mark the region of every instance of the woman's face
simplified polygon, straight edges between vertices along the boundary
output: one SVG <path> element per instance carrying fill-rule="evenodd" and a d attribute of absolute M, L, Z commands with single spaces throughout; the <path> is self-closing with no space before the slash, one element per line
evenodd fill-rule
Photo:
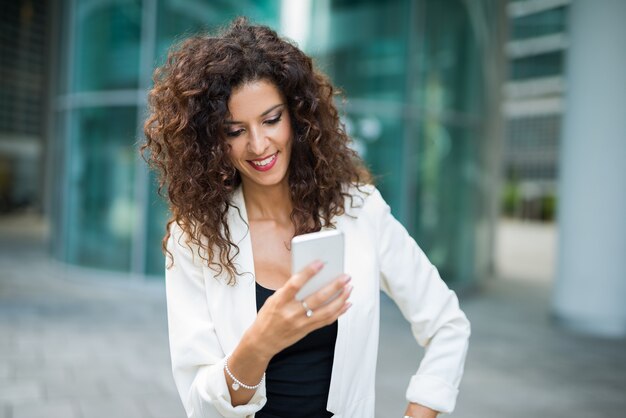
<path fill-rule="evenodd" d="M 262 186 L 273 186 L 287 181 L 287 175 L 291 152 L 293 134 L 286 101 L 277 87 L 271 82 L 264 80 L 260 80 L 247 83 L 233 90 L 228 105 L 230 116 L 225 122 L 226 126 L 226 137 L 230 146 L 229 154 L 232 162 L 240 174 L 244 183 L 252 183 Z"/>

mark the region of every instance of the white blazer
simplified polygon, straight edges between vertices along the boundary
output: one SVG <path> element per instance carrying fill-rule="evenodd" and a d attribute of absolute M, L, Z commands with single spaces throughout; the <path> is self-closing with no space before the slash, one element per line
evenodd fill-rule
<path fill-rule="evenodd" d="M 396 303 L 407 320 L 418 343 L 425 348 L 425 354 L 415 375 L 411 378 L 406 393 L 407 401 L 415 402 L 444 413 L 450 413 L 454 408 L 465 361 L 470 333 L 470 323 L 459 307 L 457 296 L 441 279 L 436 269 L 404 228 L 390 213 L 390 209 L 376 188 L 368 185 L 363 188 L 369 195 L 350 188 L 356 208 L 350 207 L 350 199 L 346 199 L 346 214 L 333 218 L 337 229 L 343 230 L 345 241 L 345 270 L 352 278 L 353 290 L 350 299 L 353 305 L 339 320 L 327 408 L 337 418 L 374 418 L 375 400 L 375 375 L 378 347 L 380 290 L 385 291 Z M 232 202 L 240 211 L 230 209 L 228 220 L 232 238 L 240 250 L 235 260 L 239 274 L 236 286 L 230 286 L 205 265 L 198 255 L 198 248 L 187 247 L 181 228 L 174 225 L 167 247 L 174 257 L 174 266 L 166 270 L 166 288 L 169 338 L 174 379 L 188 418 L 251 417 L 266 404 L 266 392 L 264 383 L 257 391 L 248 404 L 233 407 L 223 372 L 225 356 L 234 350 L 244 332 L 254 321 L 257 313 L 254 275 L 242 272 L 254 272 L 252 249 L 243 194 L 240 186 L 232 195 Z"/>

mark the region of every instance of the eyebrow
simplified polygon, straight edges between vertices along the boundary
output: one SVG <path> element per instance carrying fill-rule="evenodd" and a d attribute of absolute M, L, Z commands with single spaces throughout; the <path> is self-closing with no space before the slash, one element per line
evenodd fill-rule
<path fill-rule="evenodd" d="M 284 103 L 280 103 L 278 104 L 277 104 L 264 111 L 260 116 L 265 116 L 274 110 L 279 107 L 284 106 Z M 238 124 L 244 123 L 243 122 L 228 120 L 227 119 L 224 123 L 227 125 Z"/>

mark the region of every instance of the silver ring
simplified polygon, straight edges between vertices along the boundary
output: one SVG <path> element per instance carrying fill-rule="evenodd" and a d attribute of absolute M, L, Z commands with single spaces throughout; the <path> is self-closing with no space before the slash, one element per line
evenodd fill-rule
<path fill-rule="evenodd" d="M 306 312 L 306 315 L 308 318 L 312 317 L 313 313 L 313 309 L 312 311 L 304 300 L 302 300 L 301 303 Z"/>

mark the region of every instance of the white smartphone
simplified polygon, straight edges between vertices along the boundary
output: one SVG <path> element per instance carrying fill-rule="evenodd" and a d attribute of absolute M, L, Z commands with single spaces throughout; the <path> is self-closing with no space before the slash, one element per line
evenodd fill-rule
<path fill-rule="evenodd" d="M 325 230 L 321 231 L 305 234 L 294 237 L 291 242 L 291 249 L 292 261 L 291 266 L 292 274 L 295 274 L 312 262 L 318 259 L 324 263 L 324 267 L 314 276 L 297 292 L 296 299 L 302 300 L 323 287 L 339 276 L 344 273 L 344 239 L 343 232 L 336 230 Z"/>

